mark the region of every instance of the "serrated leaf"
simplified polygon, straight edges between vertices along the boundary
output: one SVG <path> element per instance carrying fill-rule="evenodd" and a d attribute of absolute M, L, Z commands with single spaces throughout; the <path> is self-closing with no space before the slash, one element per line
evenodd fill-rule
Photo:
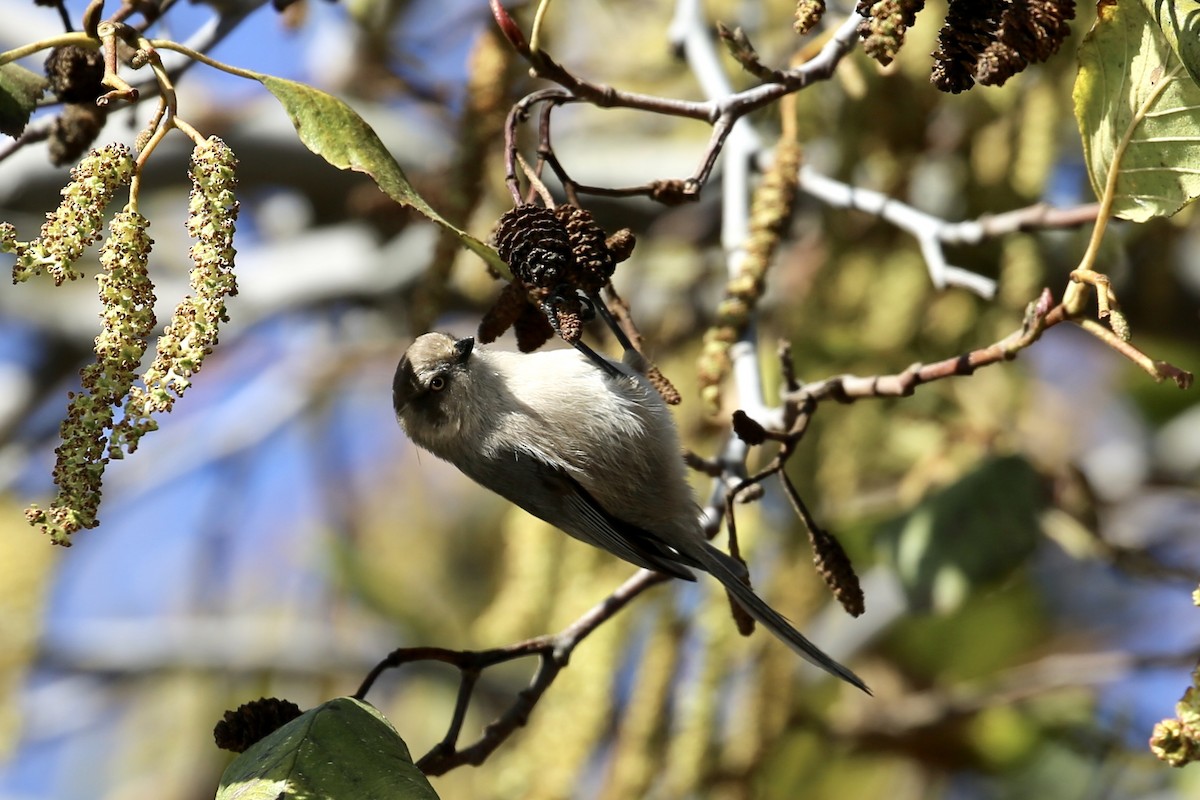
<path fill-rule="evenodd" d="M 19 137 L 24 130 L 33 111 L 48 85 L 46 78 L 17 64 L 10 63 L 0 66 L 0 133 L 13 137 Z"/>
<path fill-rule="evenodd" d="M 1074 90 L 1075 109 L 1091 183 L 1101 201 L 1111 191 L 1113 215 L 1140 223 L 1157 216 L 1169 216 L 1200 195 L 1200 87 L 1189 78 L 1181 61 L 1141 3 L 1105 1 L 1099 5 L 1097 21 L 1079 48 L 1080 67 Z"/>
<path fill-rule="evenodd" d="M 1038 514 L 1046 501 L 1039 476 L 1027 461 L 1014 455 L 987 460 L 959 480 L 923 499 L 912 512 L 882 528 L 877 541 L 900 579 L 912 609 L 948 612 L 957 609 L 978 587 L 1005 578 L 1029 557 L 1037 542 Z"/>
<path fill-rule="evenodd" d="M 342 100 L 309 85 L 258 73 L 250 73 L 280 102 L 291 119 L 303 143 L 308 149 L 339 169 L 360 171 L 371 177 L 383 192 L 397 202 L 414 209 L 456 236 L 463 245 L 477 254 L 502 275 L 511 277 L 507 266 L 494 249 L 446 220 L 415 191 L 403 170 L 368 123 Z"/>
<path fill-rule="evenodd" d="M 425 777 L 413 763 L 406 745 L 386 719 L 375 708 L 364 702 L 345 697 L 330 701 L 307 712 L 253 745 L 230 764 L 222 777 L 216 800 L 437 800 L 437 795 Z"/>
<path fill-rule="evenodd" d="M 1200 4 L 1193 0 L 1142 0 L 1142 4 L 1150 16 L 1155 20 L 1167 41 L 1195 83 L 1200 84 Z"/>

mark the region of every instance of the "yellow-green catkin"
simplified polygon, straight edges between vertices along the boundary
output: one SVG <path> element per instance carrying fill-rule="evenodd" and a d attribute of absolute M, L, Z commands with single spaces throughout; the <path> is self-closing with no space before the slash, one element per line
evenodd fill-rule
<path fill-rule="evenodd" d="M 766 273 L 776 253 L 793 211 L 797 192 L 798 174 L 802 156 L 801 146 L 795 141 L 784 139 L 776 147 L 774 162 L 755 192 L 751 207 L 751 216 L 744 254 L 735 274 L 726 285 L 725 296 L 717 308 L 717 319 L 705 333 L 698 368 L 701 398 L 708 413 L 717 413 L 720 405 L 720 384 L 731 367 L 729 349 L 746 328 L 763 293 Z"/>
<path fill-rule="evenodd" d="M 1156 724 L 1149 742 L 1151 751 L 1157 758 L 1174 767 L 1181 767 L 1200 760 L 1200 667 L 1192 673 L 1192 685 L 1186 689 L 1182 698 L 1176 705 L 1176 718 L 1164 720 Z"/>
<path fill-rule="evenodd" d="M 55 544 L 69 545 L 69 536 L 78 530 L 96 527 L 103 472 L 114 447 L 110 440 L 115 408 L 129 392 L 155 323 L 153 310 L 154 294 L 147 269 L 152 242 L 147 233 L 148 220 L 136 212 L 127 209 L 115 215 L 99 258 L 104 271 L 96 278 L 102 306 L 102 330 L 95 340 L 96 361 L 81 370 L 81 392 L 71 394 L 67 417 L 60 426 L 61 443 L 57 449 L 53 478 L 60 491 L 49 509 L 31 506 L 26 513 L 30 523 L 41 528 Z"/>
<path fill-rule="evenodd" d="M 802 35 L 811 31 L 820 21 L 826 9 L 825 0 L 797 0 L 794 16 L 793 29 L 797 34 Z"/>
<path fill-rule="evenodd" d="M 14 252 L 17 256 L 13 269 L 13 283 L 19 283 L 44 272 L 52 276 L 56 285 L 79 278 L 83 272 L 74 266 L 87 247 L 96 241 L 102 229 L 105 209 L 118 189 L 130 183 L 134 170 L 134 162 L 130 151 L 125 145 L 111 144 L 87 154 L 72 171 L 71 180 L 61 191 L 63 199 L 58 208 L 49 213 L 38 238 L 28 243 L 19 242 L 12 227 L 6 225 L 0 236 L 0 251 Z"/>
<path fill-rule="evenodd" d="M 142 377 L 144 387 L 133 386 L 126 407 L 127 431 L 122 440 L 127 452 L 134 452 L 141 434 L 156 427 L 150 416 L 155 412 L 167 412 L 191 384 L 191 376 L 200 370 L 203 360 L 218 342 L 219 325 L 227 320 L 225 300 L 238 292 L 233 271 L 235 251 L 232 244 L 239 205 L 234 195 L 236 158 L 226 144 L 217 137 L 211 137 L 194 148 L 190 173 L 193 185 L 189 201 L 188 233 L 197 240 L 190 251 L 193 262 L 190 278 L 192 292 L 179 303 L 170 322 L 158 340 L 155 359 Z"/>

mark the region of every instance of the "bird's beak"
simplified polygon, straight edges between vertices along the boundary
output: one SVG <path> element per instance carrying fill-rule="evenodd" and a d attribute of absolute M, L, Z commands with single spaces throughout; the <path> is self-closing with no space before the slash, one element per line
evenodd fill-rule
<path fill-rule="evenodd" d="M 466 337 L 455 342 L 454 348 L 459 363 L 463 363 L 471 355 L 475 341 L 473 337 Z"/>

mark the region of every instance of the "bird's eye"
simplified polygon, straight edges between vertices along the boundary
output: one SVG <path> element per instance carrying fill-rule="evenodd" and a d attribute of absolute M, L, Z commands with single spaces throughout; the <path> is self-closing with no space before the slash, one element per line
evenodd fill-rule
<path fill-rule="evenodd" d="M 438 392 L 444 389 L 447 382 L 445 377 L 440 375 L 436 375 L 429 382 L 429 388 L 431 391 Z"/>

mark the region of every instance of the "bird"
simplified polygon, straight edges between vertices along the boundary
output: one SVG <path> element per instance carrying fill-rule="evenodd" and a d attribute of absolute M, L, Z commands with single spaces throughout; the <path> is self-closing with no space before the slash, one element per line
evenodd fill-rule
<path fill-rule="evenodd" d="M 694 582 L 696 569 L 714 576 L 749 615 L 806 660 L 869 694 L 868 686 L 857 675 L 822 651 L 750 588 L 745 565 L 710 543 L 702 530 L 700 510 L 687 478 L 678 431 L 665 401 L 639 370 L 641 356 L 629 349 L 621 362 L 571 348 L 519 353 L 475 345 L 475 340 L 434 331 L 417 337 L 398 362 L 393 381 L 393 404 L 398 421 L 413 444 L 454 465 L 470 479 L 568 534 L 645 569 Z"/>

